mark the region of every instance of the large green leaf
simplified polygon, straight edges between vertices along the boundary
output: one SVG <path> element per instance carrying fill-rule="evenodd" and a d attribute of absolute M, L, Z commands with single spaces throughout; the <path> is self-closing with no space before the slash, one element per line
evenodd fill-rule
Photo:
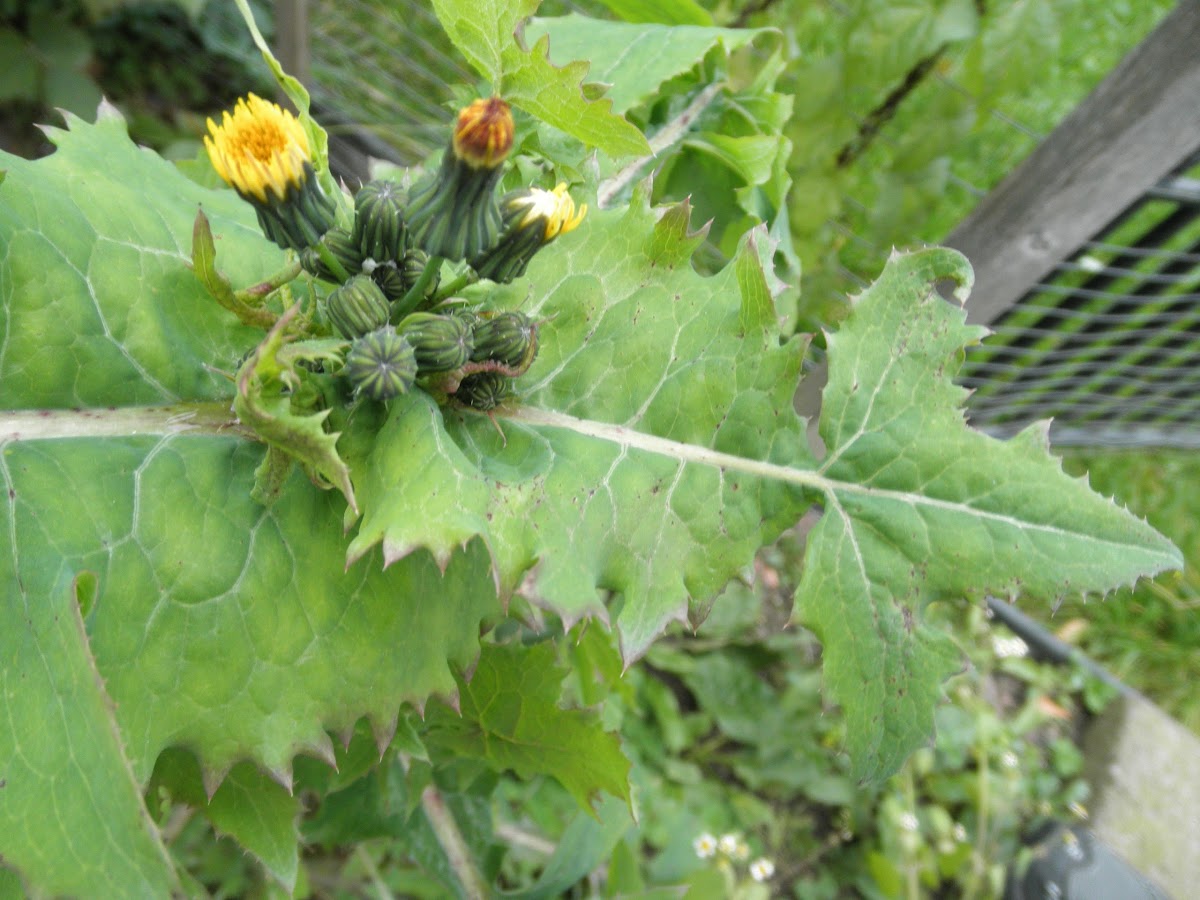
<path fill-rule="evenodd" d="M 170 860 L 142 804 L 140 787 L 125 757 L 113 706 L 89 654 L 77 594 L 90 604 L 94 577 L 82 572 L 48 571 L 45 584 L 30 585 L 21 573 L 25 564 L 17 540 L 21 512 L 11 503 L 0 508 L 0 529 L 9 548 L 0 554 L 0 711 L 4 724 L 0 731 L 0 859 L 20 872 L 29 888 L 48 895 L 105 896 L 167 896 L 178 884 Z M 0 459 L 1 486 L 11 498 L 16 463 L 7 452 Z"/>
<path fill-rule="evenodd" d="M 629 802 L 629 763 L 622 753 L 618 736 L 603 731 L 598 713 L 561 708 L 559 704 L 566 670 L 557 665 L 553 644 L 545 643 L 527 647 L 516 645 L 485 645 L 470 680 L 460 682 L 459 711 L 431 710 L 427 743 L 456 759 L 477 759 L 500 771 L 511 770 L 524 777 L 542 774 L 554 777 L 588 810 L 601 790 Z"/>
<path fill-rule="evenodd" d="M 596 147 L 613 157 L 648 154 L 650 149 L 643 135 L 615 111 L 611 100 L 585 98 L 582 86 L 589 69 L 587 54 L 556 66 L 548 59 L 549 43 L 543 38 L 529 49 L 522 48 L 514 39 L 518 26 L 536 11 L 541 0 L 433 0 L 434 10 L 450 38 L 471 64 L 507 101 L 590 146 Z"/>
<path fill-rule="evenodd" d="M 712 25 L 713 15 L 695 0 L 601 0 L 612 12 L 627 22 L 642 23 L 656 23 L 672 25 Z"/>
<path fill-rule="evenodd" d="M 207 191 L 181 177 L 168 162 L 134 145 L 126 135 L 124 122 L 112 106 L 102 106 L 94 127 L 68 114 L 68 130 L 47 129 L 57 152 L 36 164 L 0 153 L 0 166 L 9 170 L 0 192 L 0 221 L 5 263 L 0 269 L 0 336 L 0 409 L 126 405 L 230 397 L 229 382 L 212 368 L 232 370 L 245 350 L 257 342 L 256 332 L 241 326 L 229 315 L 213 315 L 213 302 L 190 272 L 192 220 L 202 204 L 224 248 L 235 244 L 255 247 L 258 252 L 231 254 L 221 262 L 236 285 L 259 282 L 284 261 L 281 252 L 261 238 L 250 210 L 232 191 Z"/>
<path fill-rule="evenodd" d="M 931 599 L 957 599 L 991 594 L 1050 602 L 1069 593 L 1104 594 L 1143 575 L 1181 566 L 1180 552 L 1150 527 L 1062 472 L 1059 461 L 1049 455 L 1045 422 L 1006 442 L 997 441 L 967 427 L 960 407 L 967 393 L 952 382 L 965 346 L 978 341 L 984 331 L 964 325 L 965 313 L 940 299 L 934 287 L 941 281 L 955 282 L 959 299 L 966 299 L 973 277 L 968 263 L 954 251 L 934 249 L 892 258 L 880 279 L 857 299 L 841 331 L 829 337 L 829 381 L 823 397 L 819 431 L 828 451 L 818 471 L 825 497 L 823 517 L 809 537 L 804 573 L 797 592 L 800 619 L 817 633 L 825 645 L 824 675 L 830 693 L 846 708 L 849 751 L 859 777 L 878 777 L 896 770 L 910 752 L 929 738 L 941 681 L 962 664 L 949 638 L 921 624 L 921 607 Z"/>
<path fill-rule="evenodd" d="M 728 53 L 751 42 L 761 35 L 768 33 L 768 29 L 736 29 L 709 27 L 679 27 L 598 20 L 577 14 L 560 17 L 534 19 L 525 28 L 525 37 L 532 41 L 548 36 L 551 59 L 559 65 L 578 59 L 590 60 L 589 80 L 611 85 L 606 95 L 612 102 L 614 112 L 623 113 L 650 99 L 663 83 L 694 68 L 714 46 L 722 45 Z"/>

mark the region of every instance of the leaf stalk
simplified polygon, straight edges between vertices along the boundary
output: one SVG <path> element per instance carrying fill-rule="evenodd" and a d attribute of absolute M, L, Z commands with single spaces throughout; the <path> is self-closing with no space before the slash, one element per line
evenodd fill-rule
<path fill-rule="evenodd" d="M 421 796 L 421 806 L 434 831 L 451 867 L 463 888 L 465 896 L 470 900 L 483 900 L 487 895 L 486 887 L 471 857 L 466 842 L 440 792 L 432 785 L 425 788 Z"/>

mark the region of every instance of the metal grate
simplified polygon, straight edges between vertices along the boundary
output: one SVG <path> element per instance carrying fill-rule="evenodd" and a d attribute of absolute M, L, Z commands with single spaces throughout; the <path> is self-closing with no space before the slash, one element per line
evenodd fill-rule
<path fill-rule="evenodd" d="M 1057 267 L 990 327 L 994 333 L 967 357 L 962 383 L 975 390 L 968 407 L 972 423 L 995 434 L 1010 435 L 1034 420 L 1052 418 L 1054 443 L 1200 447 L 1200 153 L 1125 210 L 1116 220 Z"/>

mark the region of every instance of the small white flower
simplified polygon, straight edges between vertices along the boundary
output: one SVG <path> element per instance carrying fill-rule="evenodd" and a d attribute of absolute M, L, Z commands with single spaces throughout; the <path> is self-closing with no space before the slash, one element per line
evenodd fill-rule
<path fill-rule="evenodd" d="M 750 846 L 743 840 L 739 839 L 739 840 L 731 856 L 738 861 L 744 861 L 749 858 L 750 852 Z"/>
<path fill-rule="evenodd" d="M 728 833 L 721 836 L 719 840 L 718 846 L 721 852 L 727 856 L 734 856 L 741 838 L 736 833 Z"/>
<path fill-rule="evenodd" d="M 712 834 L 705 832 L 700 835 L 693 840 L 693 848 L 698 858 L 709 858 L 715 855 L 717 847 L 717 840 Z"/>
<path fill-rule="evenodd" d="M 906 812 L 900 815 L 899 821 L 900 827 L 905 830 L 911 832 L 917 831 L 919 824 L 918 820 L 915 814 L 911 812 Z"/>
<path fill-rule="evenodd" d="M 1010 769 L 1014 769 L 1018 767 L 1019 761 L 1017 754 L 1010 750 L 1009 751 L 1005 751 L 1001 758 L 1001 762 L 1004 767 Z"/>
<path fill-rule="evenodd" d="M 956 841 L 963 843 L 967 841 L 967 832 L 965 826 L 961 823 L 955 823 L 953 830 L 953 836 Z"/>
<path fill-rule="evenodd" d="M 770 879 L 774 875 L 775 867 L 772 861 L 766 858 L 760 858 L 753 861 L 749 867 L 749 872 L 752 878 L 757 882 L 764 882 Z"/>
<path fill-rule="evenodd" d="M 1028 646 L 1024 640 L 1016 636 L 1002 636 L 998 635 L 993 637 L 993 649 L 996 656 L 1000 658 L 1006 658 L 1025 657 L 1028 652 Z"/>

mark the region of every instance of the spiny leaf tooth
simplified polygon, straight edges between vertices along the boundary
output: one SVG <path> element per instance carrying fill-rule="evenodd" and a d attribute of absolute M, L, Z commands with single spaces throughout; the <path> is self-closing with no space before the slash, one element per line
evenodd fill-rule
<path fill-rule="evenodd" d="M 120 110 L 105 97 L 102 96 L 97 108 L 96 122 L 107 121 L 118 121 L 123 125 L 127 122 Z"/>
<path fill-rule="evenodd" d="M 564 630 L 569 631 L 586 618 L 599 620 L 607 629 L 612 627 L 607 607 L 601 600 L 596 599 L 594 603 L 588 605 L 584 608 L 576 610 L 559 610 L 555 604 L 547 602 L 541 602 L 535 597 L 530 599 L 543 608 L 558 612 L 562 618 Z"/>
<path fill-rule="evenodd" d="M 480 655 L 476 655 L 467 665 L 463 667 L 461 672 L 463 680 L 468 683 L 472 680 L 480 659 Z"/>
<path fill-rule="evenodd" d="M 232 765 L 227 763 L 220 767 L 211 767 L 202 763 L 201 772 L 202 782 L 207 799 L 210 803 L 213 797 L 224 781 Z"/>
<path fill-rule="evenodd" d="M 489 564 L 489 570 L 492 577 L 493 588 L 499 598 L 502 593 L 502 580 L 499 562 L 493 549 L 492 543 L 487 534 L 470 536 L 459 543 L 458 547 L 463 553 L 467 552 L 471 541 L 477 538 L 481 539 L 488 554 Z M 507 609 L 507 598 L 501 597 L 502 601 Z"/>
<path fill-rule="evenodd" d="M 462 715 L 461 702 L 461 695 L 456 687 L 454 690 L 444 695 L 440 694 L 437 696 L 442 702 L 460 716 Z"/>
<path fill-rule="evenodd" d="M 280 766 L 274 766 L 268 767 L 266 771 L 268 776 L 274 781 L 284 788 L 289 795 L 293 795 L 293 774 L 290 762 Z"/>
<path fill-rule="evenodd" d="M 453 548 L 442 547 L 431 550 L 432 555 L 441 575 L 444 577 L 453 556 Z M 465 548 L 465 542 L 462 546 Z"/>
<path fill-rule="evenodd" d="M 366 547 L 361 549 L 356 552 L 347 551 L 344 567 L 344 571 L 348 571 L 356 563 L 366 555 L 370 548 Z M 384 569 L 388 564 L 385 559 Z"/>
<path fill-rule="evenodd" d="M 381 760 L 390 745 L 395 735 L 398 725 L 398 712 L 392 715 L 389 720 L 382 722 L 373 717 L 369 718 L 370 729 Z M 421 715 L 424 716 L 422 703 Z"/>
<path fill-rule="evenodd" d="M 353 725 L 350 725 L 338 730 L 337 737 L 342 746 L 344 751 L 348 750 L 355 734 L 355 729 Z"/>
<path fill-rule="evenodd" d="M 627 641 L 627 636 L 621 629 L 618 620 L 618 642 L 623 665 L 622 674 L 628 671 L 631 665 L 639 659 L 650 647 L 652 640 L 643 641 L 640 646 L 630 646 Z M 688 623 L 688 605 L 687 600 L 683 599 L 670 614 L 665 617 L 655 632 L 662 633 L 671 624 L 677 622 L 687 627 Z"/>
<path fill-rule="evenodd" d="M 337 770 L 336 756 L 332 741 L 327 733 L 321 732 L 319 736 L 311 741 L 307 742 L 300 747 L 299 751 L 325 762 L 332 769 Z"/>
<path fill-rule="evenodd" d="M 383 564 L 385 569 L 395 563 L 409 555 L 418 549 L 418 545 L 410 541 L 402 542 L 395 542 L 385 537 L 382 543 L 383 553 Z M 439 568 L 444 572 L 445 566 L 439 562 Z"/>

